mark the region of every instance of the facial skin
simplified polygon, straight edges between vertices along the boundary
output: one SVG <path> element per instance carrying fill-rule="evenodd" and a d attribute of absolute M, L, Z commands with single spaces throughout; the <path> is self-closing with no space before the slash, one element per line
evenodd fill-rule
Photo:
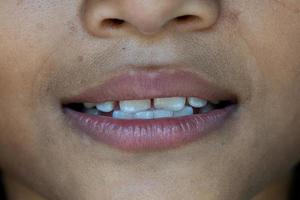
<path fill-rule="evenodd" d="M 300 0 L 253 0 L 249 1 L 237 0 L 152 0 L 74 0 L 70 1 L 52 0 L 45 1 L 27 0 L 1 0 L 0 5 L 0 129 L 0 166 L 3 172 L 48 200 L 125 200 L 129 199 L 150 200 L 175 200 L 179 199 L 194 200 L 232 200 L 249 199 L 272 181 L 289 172 L 292 166 L 300 160 L 300 108 L 299 104 L 300 98 Z M 71 96 L 102 82 L 124 70 L 133 63 L 145 71 L 149 65 L 160 65 L 166 63 L 184 63 L 183 69 L 202 74 L 216 84 L 236 93 L 239 100 L 239 109 L 223 127 L 202 140 L 168 151 L 131 153 L 118 150 L 78 135 L 66 122 L 65 116 L 61 110 L 61 99 Z M 104 23 L 104 26 L 98 26 L 102 21 L 110 18 L 119 18 L 126 22 L 124 26 L 111 27 L 113 23 Z M 193 15 L 196 20 L 189 19 L 179 23 L 175 18 L 183 15 Z"/>

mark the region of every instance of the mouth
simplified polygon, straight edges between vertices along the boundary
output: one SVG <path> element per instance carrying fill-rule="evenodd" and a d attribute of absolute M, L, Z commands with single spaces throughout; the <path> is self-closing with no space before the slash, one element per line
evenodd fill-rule
<path fill-rule="evenodd" d="M 137 71 L 125 73 L 117 76 L 105 82 L 99 86 L 89 89 L 78 95 L 64 99 L 62 103 L 63 111 L 66 116 L 71 123 L 73 128 L 77 129 L 82 134 L 87 135 L 94 140 L 112 147 L 127 151 L 148 151 L 165 150 L 179 147 L 183 145 L 200 139 L 217 129 L 221 129 L 222 126 L 236 109 L 238 104 L 236 96 L 230 92 L 215 85 L 195 74 L 187 71 L 174 70 L 172 71 Z"/>

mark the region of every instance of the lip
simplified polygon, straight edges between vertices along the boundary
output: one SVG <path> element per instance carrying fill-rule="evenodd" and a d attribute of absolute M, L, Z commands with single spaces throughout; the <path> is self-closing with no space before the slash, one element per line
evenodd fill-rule
<path fill-rule="evenodd" d="M 236 103 L 221 109 L 216 109 L 207 113 L 197 114 L 183 117 L 142 120 L 138 119 L 128 120 L 115 119 L 107 116 L 96 116 L 76 111 L 64 106 L 63 112 L 70 121 L 73 127 L 77 129 L 81 133 L 89 136 L 99 142 L 126 151 L 151 151 L 175 148 L 194 141 L 198 140 L 204 136 L 221 127 L 229 117 L 236 109 Z M 195 74 L 187 71 L 177 70 L 151 71 L 140 70 L 142 71 L 127 71 L 127 72 L 112 78 L 100 85 L 86 90 L 78 95 L 64 99 L 64 104 L 82 102 L 92 102 L 96 103 L 111 100 L 151 99 L 159 97 L 189 96 L 210 100 L 236 100 L 235 95 L 230 92 L 215 85 Z"/>
<path fill-rule="evenodd" d="M 137 70 L 127 71 L 108 80 L 102 84 L 88 89 L 78 95 L 63 99 L 64 103 L 88 102 L 93 103 L 97 103 L 107 101 L 130 100 L 147 99 L 159 97 L 165 97 L 184 96 L 188 97 L 191 96 L 209 100 L 221 100 L 236 99 L 236 96 L 230 91 L 223 89 L 192 72 L 177 69 L 175 70 Z"/>

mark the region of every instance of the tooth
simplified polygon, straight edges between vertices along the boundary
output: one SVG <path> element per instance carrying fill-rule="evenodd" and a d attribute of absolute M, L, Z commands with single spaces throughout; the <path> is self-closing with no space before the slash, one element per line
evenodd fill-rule
<path fill-rule="evenodd" d="M 202 99 L 194 97 L 189 97 L 188 100 L 189 104 L 194 107 L 196 108 L 200 108 L 206 106 L 207 104 L 207 100 Z"/>
<path fill-rule="evenodd" d="M 153 111 L 141 111 L 143 112 L 138 112 L 134 114 L 134 117 L 137 119 L 152 119 L 154 118 L 154 114 Z"/>
<path fill-rule="evenodd" d="M 133 117 L 133 114 L 125 112 L 118 110 L 116 111 L 114 111 L 112 115 L 113 118 L 120 119 L 133 119 L 134 115 Z"/>
<path fill-rule="evenodd" d="M 87 109 L 86 108 L 85 113 L 93 115 L 98 115 L 99 113 L 97 109 L 93 108 L 88 108 L 90 109 Z"/>
<path fill-rule="evenodd" d="M 153 111 L 154 115 L 154 118 L 164 118 L 171 117 L 173 116 L 173 112 L 168 110 L 155 110 Z"/>
<path fill-rule="evenodd" d="M 207 113 L 213 110 L 214 109 L 213 106 L 212 106 L 208 104 L 209 105 L 207 105 L 201 109 L 201 113 Z"/>
<path fill-rule="evenodd" d="M 113 111 L 114 107 L 114 102 L 112 101 L 106 101 L 108 102 L 101 103 L 96 105 L 96 107 L 99 111 L 104 112 L 109 112 Z"/>
<path fill-rule="evenodd" d="M 169 98 L 155 98 L 154 101 L 154 107 L 158 109 L 163 109 L 173 111 L 178 111 L 184 108 L 186 102 L 186 98 L 184 97 L 173 97 Z"/>
<path fill-rule="evenodd" d="M 119 103 L 121 111 L 131 113 L 135 113 L 140 111 L 144 111 L 150 108 L 151 108 L 151 100 L 128 100 L 124 101 L 120 101 L 120 103 Z"/>
<path fill-rule="evenodd" d="M 178 117 L 187 116 L 193 115 L 193 108 L 189 106 L 187 106 L 182 109 L 182 110 L 174 112 L 174 117 Z"/>
<path fill-rule="evenodd" d="M 97 104 L 93 103 L 84 103 L 84 107 L 87 108 L 91 108 L 96 107 Z"/>

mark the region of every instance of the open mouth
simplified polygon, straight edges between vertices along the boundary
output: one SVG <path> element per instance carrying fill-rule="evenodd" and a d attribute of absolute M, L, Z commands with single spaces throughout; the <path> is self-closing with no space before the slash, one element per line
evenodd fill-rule
<path fill-rule="evenodd" d="M 63 108 L 64 112 L 73 125 L 82 132 L 103 143 L 127 151 L 160 150 L 174 148 L 190 142 L 195 141 L 212 131 L 220 127 L 237 107 L 237 101 L 235 96 L 228 92 L 218 88 L 189 72 L 176 71 L 171 73 L 167 72 L 152 73 L 148 72 L 142 72 L 131 74 L 124 74 L 115 78 L 99 86 L 74 97 L 67 99 L 63 104 Z"/>
<path fill-rule="evenodd" d="M 195 97 L 168 97 L 164 98 L 160 98 L 141 100 L 108 101 L 101 103 L 72 103 L 65 105 L 65 107 L 73 110 L 79 112 L 91 115 L 98 116 L 104 116 L 116 119 L 130 120 L 137 119 L 141 119 L 148 120 L 152 119 L 169 118 L 175 118 L 200 114 L 208 113 L 215 110 L 219 109 L 223 109 L 231 105 L 234 105 L 234 102 L 229 100 L 217 101 L 210 101 L 202 99 Z"/>

